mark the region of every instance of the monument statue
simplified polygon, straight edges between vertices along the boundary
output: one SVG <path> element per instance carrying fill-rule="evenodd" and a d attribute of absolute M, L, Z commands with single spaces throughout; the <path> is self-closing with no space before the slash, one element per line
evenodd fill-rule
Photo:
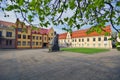
<path fill-rule="evenodd" d="M 52 52 L 59 51 L 60 50 L 58 40 L 58 33 L 57 35 L 55 31 L 54 33 L 54 37 L 51 41 L 49 47 L 49 51 Z"/>

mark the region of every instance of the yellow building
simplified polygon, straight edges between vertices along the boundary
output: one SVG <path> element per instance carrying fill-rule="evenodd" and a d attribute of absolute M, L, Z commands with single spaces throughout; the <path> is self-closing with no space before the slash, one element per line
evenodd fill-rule
<path fill-rule="evenodd" d="M 31 40 L 32 44 L 31 46 L 33 47 L 31 48 L 42 48 L 42 36 L 44 36 L 37 31 L 32 31 L 32 42 Z"/>
<path fill-rule="evenodd" d="M 112 44 L 111 40 L 107 40 L 110 38 L 111 38 L 111 30 L 110 26 L 105 26 L 107 27 L 103 29 L 106 31 L 101 33 L 103 34 L 98 34 L 97 32 L 93 32 L 89 34 L 86 33 L 87 30 L 81 30 L 75 31 L 70 34 L 71 33 L 64 33 L 59 35 L 59 42 L 60 46 L 69 47 L 84 47 L 88 48 L 86 47 L 91 48 L 112 48 Z M 106 36 L 104 35 L 105 33 L 106 32 L 110 33 L 110 35 Z"/>
<path fill-rule="evenodd" d="M 15 48 L 39 48 L 48 47 L 49 46 L 49 42 L 51 41 L 54 36 L 54 32 L 53 28 L 47 29 L 41 28 L 37 28 L 37 30 L 33 30 L 31 26 L 27 26 L 22 22 L 18 20 L 17 19 L 16 23 L 14 23 L 2 21 L 1 24 L 3 24 L 13 28 L 14 30 L 13 29 L 14 35 L 13 33 L 14 37 L 15 42 L 14 40 L 15 45 L 14 43 Z M 2 34 L 1 31 L 3 31 L 2 29 L 0 32 L 0 36 Z"/>
<path fill-rule="evenodd" d="M 8 25 L 6 22 L 2 21 L 0 21 L 0 48 L 15 48 L 15 29 L 13 27 L 9 27 L 13 25 L 13 24 Z"/>
<path fill-rule="evenodd" d="M 54 29 L 52 28 L 48 29 L 40 28 L 40 29 L 36 31 L 32 31 L 32 35 L 33 37 L 33 33 L 35 37 L 39 36 L 37 34 L 41 35 L 40 41 L 39 42 L 40 44 L 41 45 L 39 46 L 44 48 L 49 46 L 49 42 L 53 39 L 54 35 Z M 32 42 L 34 41 L 33 39 Z M 36 41 L 36 40 L 35 39 L 35 41 Z"/>

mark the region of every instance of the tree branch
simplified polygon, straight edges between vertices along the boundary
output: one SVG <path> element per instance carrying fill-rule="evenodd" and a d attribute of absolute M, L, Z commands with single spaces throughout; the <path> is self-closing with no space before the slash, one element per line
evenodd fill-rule
<path fill-rule="evenodd" d="M 117 30 L 113 23 L 112 19 L 112 15 L 113 9 L 114 8 L 111 3 L 105 2 L 103 2 L 109 5 L 111 9 L 110 20 L 110 22 L 113 28 L 118 32 L 119 32 L 118 28 Z"/>
<path fill-rule="evenodd" d="M 61 18 L 64 11 L 65 3 L 66 5 L 66 0 L 63 2 L 63 8 L 60 15 L 59 16 L 56 20 L 53 21 L 57 21 Z"/>

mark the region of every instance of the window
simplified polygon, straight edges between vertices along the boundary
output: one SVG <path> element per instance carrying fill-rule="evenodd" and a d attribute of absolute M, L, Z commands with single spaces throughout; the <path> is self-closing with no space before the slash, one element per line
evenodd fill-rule
<path fill-rule="evenodd" d="M 71 41 L 74 42 L 74 39 Z"/>
<path fill-rule="evenodd" d="M 101 45 L 99 42 L 98 46 L 100 47 Z"/>
<path fill-rule="evenodd" d="M 6 45 L 9 45 L 9 41 L 7 39 L 6 41 Z"/>
<path fill-rule="evenodd" d="M 41 41 L 39 44 L 42 45 Z"/>
<path fill-rule="evenodd" d="M 2 31 L 0 31 L 0 37 L 2 37 Z"/>
<path fill-rule="evenodd" d="M 40 41 L 42 39 L 40 36 Z"/>
<path fill-rule="evenodd" d="M 46 37 L 44 37 L 44 40 L 46 40 Z"/>
<path fill-rule="evenodd" d="M 6 40 L 6 45 L 12 45 L 12 40 Z"/>
<path fill-rule="evenodd" d="M 92 45 L 95 47 L 95 44 Z"/>
<path fill-rule="evenodd" d="M 93 38 L 93 42 L 94 41 L 97 39 Z"/>
<path fill-rule="evenodd" d="M 84 47 L 84 44 L 81 45 Z"/>
<path fill-rule="evenodd" d="M 35 39 L 35 36 L 31 37 L 34 39 Z"/>
<path fill-rule="evenodd" d="M 76 38 L 75 41 L 76 43 Z"/>
<path fill-rule="evenodd" d="M 18 32 L 22 32 L 22 28 L 17 28 Z"/>
<path fill-rule="evenodd" d="M 19 33 L 18 36 L 19 40 L 21 37 L 21 35 Z"/>
<path fill-rule="evenodd" d="M 79 39 L 79 42 L 81 42 L 81 39 Z"/>
<path fill-rule="evenodd" d="M 6 35 L 6 37 L 12 37 L 12 32 L 7 32 Z"/>
<path fill-rule="evenodd" d="M 49 38 L 48 38 L 49 40 L 51 39 Z"/>
<path fill-rule="evenodd" d="M 36 40 L 38 40 L 38 36 L 36 36 Z"/>
<path fill-rule="evenodd" d="M 104 41 L 107 41 L 107 37 L 104 37 Z"/>
<path fill-rule="evenodd" d="M 2 40 L 0 38 L 0 46 L 2 44 Z"/>
<path fill-rule="evenodd" d="M 36 42 L 36 45 L 38 45 L 38 42 Z"/>
<path fill-rule="evenodd" d="M 32 38 L 30 37 L 32 36 L 28 35 L 28 39 Z"/>
<path fill-rule="evenodd" d="M 82 42 L 84 42 L 84 39 L 82 39 Z"/>
<path fill-rule="evenodd" d="M 20 40 L 19 42 L 18 40 L 17 45 L 20 46 L 21 44 Z"/>
<path fill-rule="evenodd" d="M 53 33 L 51 33 L 51 36 L 53 36 Z"/>
<path fill-rule="evenodd" d="M 88 43 L 89 42 L 89 38 L 87 38 Z"/>
<path fill-rule="evenodd" d="M 30 46 L 30 42 L 28 42 L 28 46 Z"/>
<path fill-rule="evenodd" d="M 23 35 L 23 39 L 26 39 L 26 35 Z"/>
<path fill-rule="evenodd" d="M 89 46 L 89 44 L 86 45 Z"/>
<path fill-rule="evenodd" d="M 69 40 L 68 41 L 69 43 Z"/>
<path fill-rule="evenodd" d="M 12 40 L 9 40 L 9 45 L 12 45 Z"/>
<path fill-rule="evenodd" d="M 33 47 L 35 44 L 35 42 L 32 42 Z"/>
<path fill-rule="evenodd" d="M 108 44 L 104 44 L 105 48 L 107 45 Z"/>
<path fill-rule="evenodd" d="M 98 41 L 101 41 L 101 38 L 99 36 Z"/>
<path fill-rule="evenodd" d="M 24 40 L 22 43 L 23 46 L 26 46 L 26 42 Z"/>

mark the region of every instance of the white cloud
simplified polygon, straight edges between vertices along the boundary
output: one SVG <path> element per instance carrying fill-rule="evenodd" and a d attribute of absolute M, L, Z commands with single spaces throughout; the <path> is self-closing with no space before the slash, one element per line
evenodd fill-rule
<path fill-rule="evenodd" d="M 16 19 L 15 15 L 13 11 L 9 11 L 11 12 L 6 12 L 7 15 L 9 15 L 9 17 L 4 17 L 4 13 L 2 12 L 0 12 L 0 20 L 11 22 L 15 22 L 16 20 Z"/>

